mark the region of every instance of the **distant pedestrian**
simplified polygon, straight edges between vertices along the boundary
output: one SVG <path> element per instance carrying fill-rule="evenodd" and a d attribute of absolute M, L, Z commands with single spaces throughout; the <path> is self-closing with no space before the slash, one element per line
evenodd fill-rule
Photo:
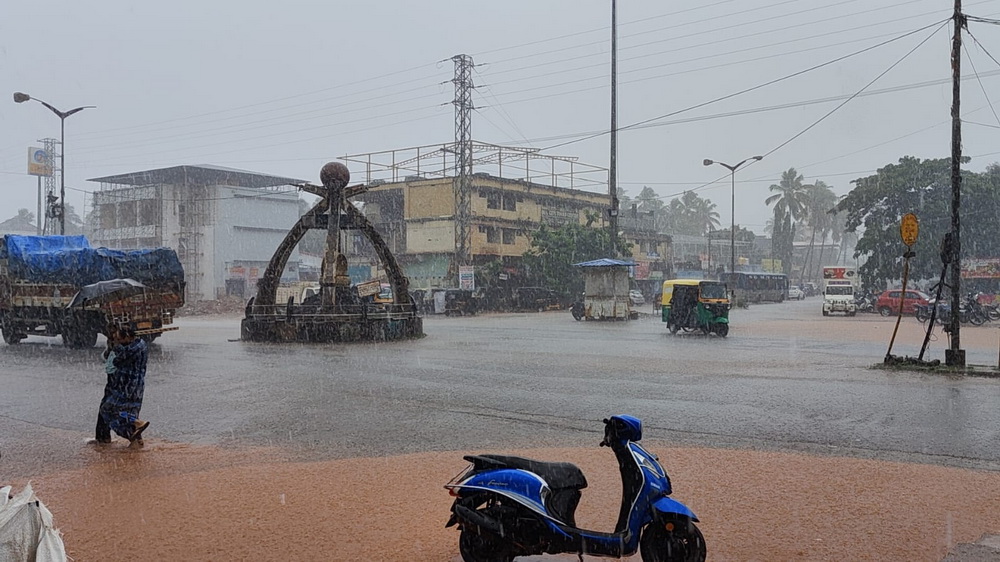
<path fill-rule="evenodd" d="M 111 443 L 111 431 L 130 441 L 131 446 L 142 446 L 142 432 L 148 427 L 149 423 L 138 418 L 142 404 L 148 353 L 147 343 L 135 335 L 134 329 L 130 324 L 110 326 L 108 330 L 108 345 L 102 355 L 105 360 L 107 379 L 104 396 L 101 402 L 97 421 L 95 438 L 98 443 Z"/>

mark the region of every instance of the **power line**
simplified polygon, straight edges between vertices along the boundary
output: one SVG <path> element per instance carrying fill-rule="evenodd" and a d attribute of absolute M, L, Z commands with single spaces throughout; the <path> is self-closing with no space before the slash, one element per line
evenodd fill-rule
<path fill-rule="evenodd" d="M 394 126 L 438 117 L 437 113 L 394 122 L 378 126 L 366 126 L 362 128 L 346 131 L 339 131 L 333 134 L 284 142 L 285 145 L 302 143 L 328 139 L 335 136 L 351 134 L 356 132 L 365 131 Z M 148 166 L 148 159 L 141 157 L 148 156 L 153 156 L 167 152 L 174 152 L 214 146 L 218 146 L 214 144 L 200 147 L 185 147 L 181 149 L 163 151 L 158 153 L 134 155 L 129 159 L 114 161 L 100 160 L 102 165 L 125 165 L 134 162 L 140 162 Z M 199 157 L 212 156 L 237 152 L 243 152 L 268 148 L 272 144 L 265 144 L 256 146 L 213 152 L 199 152 Z M 94 167 L 85 165 L 92 162 L 84 161 L 82 167 L 87 168 Z M 142 159 L 137 161 L 136 156 Z"/>
<path fill-rule="evenodd" d="M 727 36 L 721 39 L 695 44 L 686 44 L 682 47 L 630 57 L 621 60 L 627 61 L 665 54 L 703 48 L 721 43 L 739 40 L 762 35 L 781 33 L 785 29 L 770 29 L 737 36 Z M 793 40 L 775 43 L 769 46 L 774 46 L 849 31 L 933 15 L 942 11 L 940 9 L 928 12 L 862 26 L 814 35 Z M 908 0 L 896 4 L 796 24 L 796 29 L 850 17 L 854 17 L 868 13 L 893 8 L 927 0 Z M 602 55 L 604 53 L 593 53 L 499 71 L 490 75 L 494 76 L 534 68 L 562 63 Z M 716 29 L 671 37 L 624 47 L 622 50 L 634 49 L 650 45 L 704 36 L 720 30 Z M 526 78 L 518 78 L 513 81 L 529 79 L 601 66 L 605 63 L 599 63 L 566 70 L 560 70 Z M 717 56 L 763 48 L 759 46 L 748 49 L 732 51 L 713 56 Z M 726 31 L 732 27 L 742 27 L 745 23 L 738 26 L 719 28 Z M 691 24 L 684 24 L 670 27 L 685 27 Z"/>
<path fill-rule="evenodd" d="M 198 132 L 207 132 L 237 128 L 255 124 L 278 121 L 290 123 L 314 119 L 313 117 L 297 119 L 288 118 L 303 115 L 312 115 L 328 111 L 331 107 L 323 107 L 316 109 L 296 112 L 263 119 L 248 119 L 243 115 L 239 115 L 209 120 L 203 120 L 196 123 L 157 128 L 157 132 L 164 130 L 200 127 L 205 124 L 229 121 L 236 119 L 242 119 L 239 123 L 217 127 L 208 128 Z M 409 88 L 402 91 L 337 104 L 332 107 L 342 108 L 357 104 L 363 104 L 376 100 L 411 94 L 416 91 L 439 86 L 438 81 L 413 88 Z M 327 116 L 359 111 L 381 107 L 392 104 L 437 96 L 437 94 L 430 94 L 387 103 L 376 104 L 359 108 L 342 110 L 326 114 Z M 339 98 L 332 99 L 261 111 L 253 115 L 260 115 L 323 102 L 331 101 Z M 117 138 L 121 135 L 104 135 L 82 134 L 80 138 L 89 139 Z M 191 133 L 180 133 L 172 135 L 160 136 L 156 138 L 173 138 L 186 136 Z"/>
<path fill-rule="evenodd" d="M 126 143 L 132 146 L 151 146 L 173 143 L 171 139 L 182 138 L 186 140 L 208 138 L 229 135 L 262 129 L 270 129 L 272 125 L 258 125 L 252 121 L 247 123 L 209 129 L 195 133 L 184 133 L 162 136 L 140 143 Z M 362 111 L 395 105 L 401 102 L 377 104 L 359 109 L 348 109 L 327 114 L 325 117 L 349 114 L 355 115 Z M 121 147 L 122 142 L 108 144 L 86 144 L 77 152 L 85 154 L 101 151 L 101 149 Z M 303 128 L 299 128 L 285 133 L 274 133 L 277 134 L 297 134 L 301 132 L 341 124 L 357 122 L 359 119 L 348 121 L 343 121 Z M 432 105 L 405 109 L 392 113 L 380 113 L 377 117 L 383 117 L 438 107 L 438 105 Z M 315 122 L 319 120 L 313 117 L 288 120 L 281 117 L 264 120 L 269 121 L 280 120 L 282 125 L 290 124 L 304 121 Z M 437 97 L 437 93 L 408 99 L 404 101 L 418 101 L 423 99 Z"/>
<path fill-rule="evenodd" d="M 622 35 L 622 39 L 652 33 L 657 33 L 673 29 L 735 16 L 754 11 L 758 11 L 791 3 L 798 0 L 784 0 L 761 7 L 738 11 L 720 16 L 716 16 L 654 29 L 632 34 Z M 523 59 L 596 45 L 604 45 L 606 40 L 595 41 L 552 50 L 533 53 L 492 62 L 491 64 L 498 64 Z M 799 12 L 789 13 L 753 21 L 743 22 L 723 29 L 767 21 L 823 8 L 819 7 Z M 841 3 L 853 2 L 858 0 L 845 0 Z M 711 33 L 719 29 L 706 31 L 705 33 Z"/>
<path fill-rule="evenodd" d="M 933 37 L 941 29 L 951 21 L 950 17 L 942 22 L 934 31 L 886 69 L 865 85 L 865 86 L 801 131 L 797 133 L 790 138 L 764 154 L 765 157 L 775 152 L 801 136 L 817 125 L 852 100 L 907 58 L 920 47 Z M 719 178 L 695 188 L 687 190 L 692 192 L 699 191 L 719 182 L 729 177 L 729 174 L 725 174 Z M 675 197 L 684 193 L 684 191 L 678 194 L 659 196 L 658 199 L 664 199 L 668 197 Z M 752 165 L 758 161 L 751 161 L 748 166 Z"/>
<path fill-rule="evenodd" d="M 992 102 L 991 102 L 980 77 L 976 69 L 970 53 L 963 42 L 963 48 L 965 51 L 970 64 L 977 80 L 993 114 L 999 125 L 1000 125 L 1000 117 L 997 116 L 997 113 L 993 106 Z"/>
<path fill-rule="evenodd" d="M 141 129 L 164 124 L 210 116 L 216 116 L 221 113 L 225 113 L 258 107 L 265 105 L 298 98 L 346 87 L 410 72 L 431 66 L 436 66 L 436 63 L 425 64 L 407 69 L 392 72 L 356 81 L 302 93 L 245 105 L 226 108 L 203 113 L 134 125 L 101 130 L 93 133 L 107 133 L 119 131 Z"/>
<path fill-rule="evenodd" d="M 525 43 L 478 52 L 472 55 L 477 58 L 485 54 L 509 50 L 546 43 L 563 39 L 607 30 L 610 26 L 602 27 L 563 35 L 551 38 L 536 40 Z M 732 2 L 737 0 L 724 0 L 714 3 L 660 15 L 648 17 L 621 23 L 618 27 L 622 27 L 656 19 L 677 15 L 688 12 L 712 7 Z"/>
<path fill-rule="evenodd" d="M 306 131 L 321 129 L 328 129 L 333 126 L 370 121 L 368 117 L 355 119 L 297 129 L 293 131 L 285 131 L 256 136 L 245 140 L 256 140 L 291 135 L 299 135 Z M 130 156 L 155 156 L 165 153 L 185 151 L 218 146 L 218 143 L 197 145 L 157 151 L 159 152 L 134 154 Z M 380 114 L 376 119 L 405 114 L 410 114 L 420 111 L 433 110 L 438 111 L 441 105 L 433 105 L 389 113 Z M 99 151 L 91 146 L 77 151 L 77 153 L 88 154 Z M 192 139 L 216 136 L 210 133 L 209 135 L 194 135 L 187 137 Z M 160 142 L 152 142 L 142 146 L 161 144 Z M 84 157 L 83 162 L 88 162 Z M 344 134 L 342 131 L 336 134 Z M 291 142 L 303 142 L 297 140 Z M 319 138 L 328 138 L 329 136 Z"/>
<path fill-rule="evenodd" d="M 765 157 L 775 152 L 793 141 L 823 121 L 835 112 L 854 99 L 908 57 L 944 27 L 949 22 L 946 21 L 923 40 L 886 69 L 874 78 L 859 90 L 834 108 L 804 129 L 776 147 L 764 154 Z"/>
<path fill-rule="evenodd" d="M 825 62 L 763 83 L 755 86 L 722 96 L 681 109 L 658 116 L 636 122 L 619 129 L 624 130 L 633 129 L 645 124 L 650 123 L 728 99 L 766 87 L 836 63 L 863 53 L 870 51 L 933 27 L 951 21 L 948 18 L 903 34 L 896 37 Z M 608 134 L 610 131 L 602 131 L 597 133 L 584 136 L 580 138 L 549 146 L 541 150 L 547 150 L 587 140 Z"/>

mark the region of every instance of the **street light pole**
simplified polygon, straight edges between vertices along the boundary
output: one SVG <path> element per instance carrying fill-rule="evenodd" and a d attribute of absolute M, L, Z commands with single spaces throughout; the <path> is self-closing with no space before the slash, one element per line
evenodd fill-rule
<path fill-rule="evenodd" d="M 703 160 L 703 165 L 708 166 L 714 164 L 718 164 L 730 170 L 731 174 L 731 243 L 731 255 L 730 274 L 735 273 L 735 171 L 748 162 L 761 160 L 764 156 L 753 156 L 742 161 L 737 164 L 732 166 L 722 162 L 719 162 L 708 159 Z"/>
<path fill-rule="evenodd" d="M 83 110 L 89 108 L 96 108 L 96 106 L 81 106 L 68 111 L 61 111 L 50 104 L 44 101 L 21 92 L 15 92 L 12 97 L 16 103 L 22 103 L 31 100 L 39 102 L 57 115 L 60 119 L 61 136 L 60 137 L 60 234 L 65 236 L 65 154 L 66 150 L 65 145 L 65 119 L 70 116 Z"/>

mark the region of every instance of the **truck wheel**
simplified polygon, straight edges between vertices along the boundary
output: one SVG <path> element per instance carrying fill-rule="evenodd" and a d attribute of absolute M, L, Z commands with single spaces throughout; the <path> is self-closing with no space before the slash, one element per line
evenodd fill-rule
<path fill-rule="evenodd" d="M 823 310 L 822 313 L 824 317 L 829 316 L 829 312 L 825 310 Z"/>

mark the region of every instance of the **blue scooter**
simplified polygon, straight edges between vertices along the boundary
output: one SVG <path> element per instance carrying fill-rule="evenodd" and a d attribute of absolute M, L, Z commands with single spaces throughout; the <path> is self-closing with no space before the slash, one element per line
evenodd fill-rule
<path fill-rule="evenodd" d="M 620 558 L 640 551 L 643 562 L 703 562 L 706 557 L 706 543 L 695 523 L 700 520 L 683 504 L 668 497 L 672 491 L 670 479 L 656 457 L 637 444 L 642 434 L 641 420 L 627 415 L 618 415 L 605 420 L 605 435 L 600 445 L 610 447 L 617 457 L 623 485 L 622 502 L 615 531 L 611 533 L 583 530 L 575 525 L 575 511 L 587 482 L 582 471 L 572 463 L 544 462 L 514 456 L 490 455 L 464 456 L 472 465 L 445 486 L 455 498 L 447 528 L 456 525 L 460 528 L 459 549 L 464 562 L 510 562 L 517 556 L 565 553 Z"/>

